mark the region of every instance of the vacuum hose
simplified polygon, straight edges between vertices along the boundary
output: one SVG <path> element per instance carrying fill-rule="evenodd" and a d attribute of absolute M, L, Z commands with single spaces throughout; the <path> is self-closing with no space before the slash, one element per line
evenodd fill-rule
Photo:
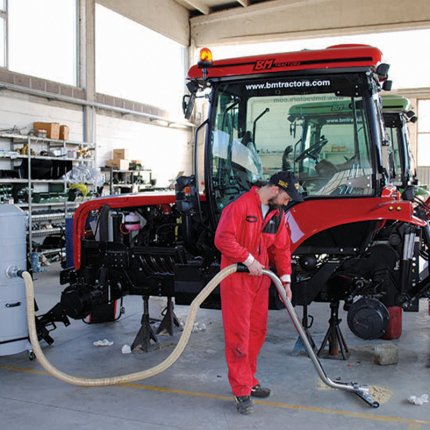
<path fill-rule="evenodd" d="M 176 346 L 169 356 L 158 365 L 146 370 L 119 376 L 104 378 L 92 378 L 78 377 L 67 374 L 59 370 L 48 361 L 39 343 L 36 329 L 34 303 L 34 290 L 31 275 L 27 272 L 22 273 L 26 288 L 27 313 L 29 337 L 35 354 L 43 368 L 53 376 L 67 383 L 80 386 L 93 387 L 105 386 L 128 383 L 149 378 L 161 373 L 175 363 L 186 347 L 192 331 L 197 312 L 202 303 L 218 285 L 222 280 L 237 270 L 237 265 L 231 265 L 219 272 L 205 287 L 191 303 L 189 311 L 182 334 Z"/>
<path fill-rule="evenodd" d="M 149 378 L 161 373 L 174 364 L 184 350 L 189 340 L 193 327 L 197 312 L 203 302 L 219 284 L 225 278 L 238 271 L 247 273 L 247 268 L 242 265 L 233 264 L 220 271 L 205 287 L 191 303 L 189 311 L 182 334 L 176 346 L 169 356 L 158 365 L 143 371 L 107 378 L 89 378 L 72 376 L 59 370 L 48 361 L 39 343 L 35 322 L 34 291 L 31 275 L 25 271 L 18 271 L 16 276 L 21 276 L 24 280 L 26 289 L 27 315 L 29 336 L 35 355 L 44 369 L 53 376 L 67 383 L 80 386 L 96 387 L 128 383 Z M 296 313 L 291 303 L 288 299 L 281 281 L 274 273 L 269 270 L 263 269 L 263 274 L 270 277 L 273 282 L 288 313 L 295 327 L 298 332 L 319 376 L 324 383 L 331 387 L 355 393 L 368 404 L 373 407 L 378 407 L 380 403 L 374 402 L 367 388 L 354 383 L 344 383 L 334 382 L 328 378 L 311 345 Z"/>

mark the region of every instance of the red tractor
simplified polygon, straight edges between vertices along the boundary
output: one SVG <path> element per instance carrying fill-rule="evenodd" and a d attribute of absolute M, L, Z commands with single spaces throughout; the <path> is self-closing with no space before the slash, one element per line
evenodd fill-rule
<path fill-rule="evenodd" d="M 428 245 L 428 227 L 425 217 L 417 215 L 411 198 L 404 200 L 390 178 L 389 145 L 383 122 L 380 89 L 389 89 L 388 66 L 381 62 L 381 51 L 368 45 L 339 45 L 325 49 L 212 61 L 210 51 L 203 50 L 200 62 L 189 70 L 187 86 L 191 95 L 184 99 L 185 115 L 190 118 L 196 98 L 204 98 L 209 104 L 209 114 L 196 131 L 193 175 L 178 177 L 175 193 L 149 193 L 99 198 L 80 205 L 74 216 L 74 267 L 62 272 L 62 283 L 68 283 L 57 306 L 38 320 L 43 338 L 43 327 L 49 322 L 90 316 L 95 320 L 112 319 L 112 305 L 126 294 L 142 296 L 147 306 L 149 296 L 167 296 L 167 312 L 161 325 L 171 331 L 174 321 L 172 297 L 177 304 L 188 304 L 219 269 L 219 255 L 213 244 L 214 233 L 223 208 L 254 184 L 262 183 L 278 170 L 292 170 L 300 181 L 305 201 L 286 208 L 293 253 L 293 299 L 295 304 L 304 306 L 304 325 L 307 326 L 307 306 L 314 301 L 330 302 L 335 327 L 340 300 L 346 304 L 350 329 L 362 338 L 397 337 L 400 333 L 396 317 L 402 309 L 417 310 L 418 299 L 428 293 L 428 282 L 419 280 L 418 256 Z M 142 321 L 146 342 L 151 336 L 146 305 Z M 219 296 L 215 293 L 204 304 L 208 307 L 219 307 Z M 277 295 L 272 293 L 271 307 L 279 306 Z"/>

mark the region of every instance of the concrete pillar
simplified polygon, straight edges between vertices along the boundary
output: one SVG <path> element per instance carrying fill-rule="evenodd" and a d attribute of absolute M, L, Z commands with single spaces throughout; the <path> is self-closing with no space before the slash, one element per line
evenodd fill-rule
<path fill-rule="evenodd" d="M 95 0 L 80 0 L 79 5 L 79 84 L 85 91 L 85 96 L 87 101 L 94 102 L 96 99 L 95 64 Z M 91 142 L 95 142 L 95 110 L 93 107 L 83 106 L 83 135 L 84 141 Z"/>

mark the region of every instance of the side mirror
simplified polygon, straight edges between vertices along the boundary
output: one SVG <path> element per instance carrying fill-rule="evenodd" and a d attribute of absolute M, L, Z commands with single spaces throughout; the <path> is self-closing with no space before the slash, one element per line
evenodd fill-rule
<path fill-rule="evenodd" d="M 384 63 L 382 63 L 378 65 L 376 69 L 376 72 L 380 79 L 387 79 L 388 77 L 388 73 L 390 66 L 391 65 Z"/>
<path fill-rule="evenodd" d="M 392 82 L 391 80 L 387 80 L 383 82 L 382 89 L 386 91 L 391 91 L 392 87 Z"/>
<path fill-rule="evenodd" d="M 413 123 L 415 123 L 418 119 L 418 118 L 415 113 L 414 111 L 410 110 L 406 112 L 406 115 L 409 121 Z"/>
<path fill-rule="evenodd" d="M 190 119 L 194 108 L 196 95 L 194 93 L 190 95 L 184 95 L 182 101 L 182 107 L 184 114 L 185 118 L 188 120 Z"/>

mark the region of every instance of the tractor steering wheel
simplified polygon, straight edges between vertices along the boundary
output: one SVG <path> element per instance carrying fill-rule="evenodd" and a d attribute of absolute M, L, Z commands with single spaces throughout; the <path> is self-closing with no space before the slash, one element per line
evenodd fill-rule
<path fill-rule="evenodd" d="M 318 160 L 318 156 L 321 150 L 328 142 L 328 140 L 324 137 L 326 136 L 321 136 L 320 140 L 301 153 L 300 155 L 296 157 L 295 162 L 297 162 L 303 160 L 308 157 L 313 159 L 316 161 Z"/>

